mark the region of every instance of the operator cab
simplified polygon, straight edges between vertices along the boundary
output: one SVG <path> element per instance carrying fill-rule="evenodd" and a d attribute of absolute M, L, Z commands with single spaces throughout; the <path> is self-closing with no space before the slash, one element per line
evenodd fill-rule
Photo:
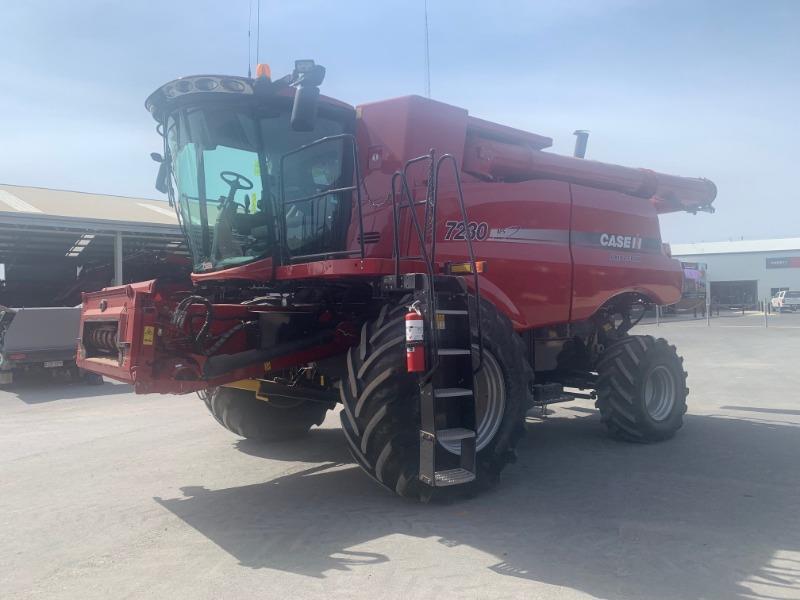
<path fill-rule="evenodd" d="M 299 61 L 293 74 L 273 82 L 261 64 L 256 79 L 222 76 L 198 76 L 182 78 L 163 85 L 147 99 L 146 106 L 153 115 L 164 140 L 164 156 L 154 155 L 162 163 L 156 188 L 167 193 L 177 208 L 178 216 L 192 254 L 195 273 L 215 271 L 271 258 L 276 265 L 291 261 L 297 255 L 322 255 L 344 251 L 350 221 L 352 193 L 348 193 L 353 179 L 355 110 L 350 106 L 318 95 L 325 69 L 309 61 Z"/>

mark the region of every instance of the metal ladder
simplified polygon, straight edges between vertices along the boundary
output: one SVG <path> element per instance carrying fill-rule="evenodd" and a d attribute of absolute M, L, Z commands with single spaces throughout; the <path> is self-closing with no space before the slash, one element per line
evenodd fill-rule
<path fill-rule="evenodd" d="M 473 292 L 469 291 L 463 276 L 451 273 L 447 265 L 444 274 L 438 274 L 435 259 L 439 173 L 443 165 L 452 164 L 456 185 L 457 197 L 465 232 L 469 231 L 457 161 L 448 153 L 437 158 L 432 149 L 429 154 L 409 160 L 401 171 L 395 173 L 392 180 L 392 200 L 394 227 L 395 284 L 399 289 L 412 290 L 426 324 L 427 354 L 430 358 L 428 371 L 420 377 L 420 419 L 419 480 L 433 487 L 443 487 L 468 483 L 476 478 L 476 423 L 474 375 L 480 368 L 482 360 L 482 346 L 480 326 L 480 297 L 478 275 L 471 238 L 465 236 L 473 282 Z M 425 161 L 429 164 L 424 224 L 420 224 L 408 182 L 408 171 L 411 166 Z M 401 256 L 399 232 L 400 226 L 398 208 L 406 208 L 419 242 L 420 256 Z M 401 260 L 421 260 L 425 265 L 427 273 L 401 275 L 400 269 Z M 398 194 L 405 205 L 398 207 Z M 473 339 L 473 328 L 477 334 Z"/>

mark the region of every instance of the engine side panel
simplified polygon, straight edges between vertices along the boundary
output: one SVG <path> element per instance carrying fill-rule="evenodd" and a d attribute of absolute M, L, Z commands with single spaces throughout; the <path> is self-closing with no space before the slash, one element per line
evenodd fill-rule
<path fill-rule="evenodd" d="M 569 244 L 570 200 L 568 184 L 551 181 L 531 181 L 518 183 L 492 183 L 484 182 L 466 183 L 463 188 L 469 223 L 465 232 L 458 206 L 455 186 L 440 187 L 437 232 L 437 261 L 463 261 L 467 254 L 466 237 L 472 238 L 476 259 L 487 261 L 486 271 L 481 278 L 481 293 L 501 309 L 510 318 L 516 329 L 524 329 L 567 321 L 569 317 L 572 269 Z"/>
<path fill-rule="evenodd" d="M 682 270 L 679 262 L 668 257 L 663 250 L 656 207 L 651 203 L 619 193 L 571 185 L 573 207 L 571 224 L 572 234 L 571 246 L 574 265 L 574 274 L 571 321 L 578 321 L 589 317 L 612 297 L 624 292 L 635 292 L 645 295 L 659 304 L 670 304 L 680 299 L 682 286 Z"/>

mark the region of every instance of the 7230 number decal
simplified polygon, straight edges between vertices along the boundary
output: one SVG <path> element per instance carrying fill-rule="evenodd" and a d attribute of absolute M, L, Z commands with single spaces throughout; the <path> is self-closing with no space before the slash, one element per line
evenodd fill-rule
<path fill-rule="evenodd" d="M 486 240 L 489 234 L 489 225 L 485 222 L 479 222 L 470 221 L 467 225 L 467 230 L 465 235 L 464 221 L 446 221 L 446 230 L 444 238 L 446 241 L 451 240 L 465 240 L 467 234 L 470 240 Z"/>

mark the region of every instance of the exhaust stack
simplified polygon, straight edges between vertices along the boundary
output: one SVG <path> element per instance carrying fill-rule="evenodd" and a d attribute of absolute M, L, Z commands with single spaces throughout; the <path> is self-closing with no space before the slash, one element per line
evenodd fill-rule
<path fill-rule="evenodd" d="M 574 157 L 584 159 L 586 152 L 589 134 L 590 132 L 587 130 L 575 130 L 573 133 L 576 137 L 574 153 Z"/>

